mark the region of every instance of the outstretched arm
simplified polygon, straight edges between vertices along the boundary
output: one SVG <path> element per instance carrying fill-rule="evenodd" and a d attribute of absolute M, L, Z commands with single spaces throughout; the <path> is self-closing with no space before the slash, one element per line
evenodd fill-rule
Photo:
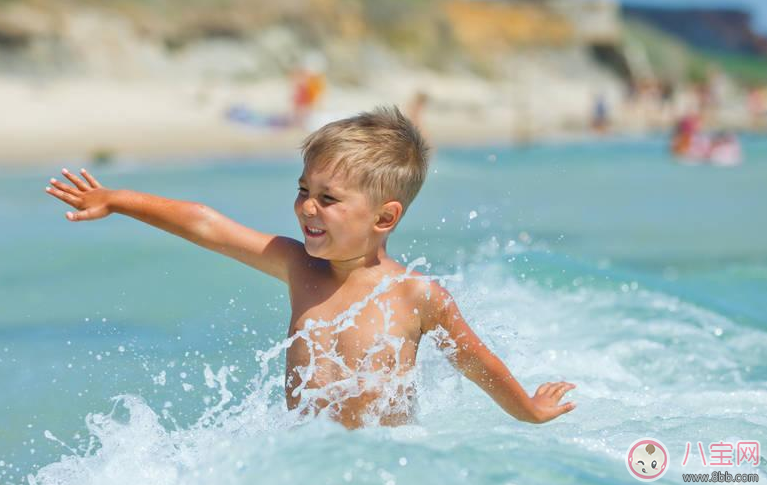
<path fill-rule="evenodd" d="M 81 174 L 85 181 L 63 168 L 62 173 L 74 186 L 51 178 L 51 187 L 46 187 L 46 191 L 79 211 L 65 213 L 69 221 L 83 221 L 99 219 L 114 213 L 126 215 L 186 239 L 201 246 L 233 258 L 284 281 L 288 280 L 288 264 L 303 253 L 302 245 L 293 239 L 261 233 L 242 225 L 199 203 L 176 200 L 128 190 L 111 190 L 104 187 L 90 174 L 83 169 Z"/>
<path fill-rule="evenodd" d="M 576 405 L 572 402 L 558 404 L 566 392 L 576 387 L 572 383 L 562 382 L 552 383 L 548 382 L 540 386 L 531 398 L 499 358 L 489 350 L 463 319 L 458 308 L 451 295 L 439 285 L 432 283 L 430 297 L 426 303 L 427 312 L 422 319 L 422 332 L 426 332 L 441 327 L 447 331 L 448 338 L 441 342 L 443 349 L 454 346 L 449 356 L 451 362 L 462 374 L 482 388 L 503 410 L 519 420 L 534 423 L 544 423 L 574 409 Z"/>

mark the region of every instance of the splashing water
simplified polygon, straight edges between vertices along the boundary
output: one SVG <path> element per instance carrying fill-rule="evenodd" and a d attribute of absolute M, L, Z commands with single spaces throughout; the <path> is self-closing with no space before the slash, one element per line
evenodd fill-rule
<path fill-rule="evenodd" d="M 215 372 L 207 365 L 203 372 L 207 386 L 218 391 L 218 397 L 190 427 L 177 426 L 166 408 L 159 415 L 138 396 L 118 395 L 109 414 L 88 414 L 89 447 L 83 454 L 67 447 L 69 454 L 27 478 L 33 485 L 124 483 L 178 484 L 185 483 L 292 483 L 316 480 L 320 469 L 323 481 L 363 483 L 413 483 L 423 479 L 443 483 L 493 483 L 496 476 L 538 484 L 568 478 L 577 462 L 576 482 L 593 483 L 622 476 L 626 443 L 649 433 L 662 439 L 672 452 L 671 473 L 681 470 L 676 459 L 686 440 L 765 439 L 767 395 L 764 376 L 758 375 L 759 355 L 767 345 L 766 332 L 740 327 L 724 317 L 671 296 L 630 285 L 604 289 L 582 286 L 553 289 L 506 274 L 497 260 L 467 266 L 465 272 L 446 280 L 472 326 L 530 391 L 544 381 L 565 378 L 577 383 L 578 410 L 541 428 L 517 422 L 500 411 L 488 397 L 458 375 L 435 345 L 422 345 L 415 370 L 399 377 L 364 367 L 366 380 L 385 389 L 375 411 L 406 405 L 398 386 L 416 386 L 420 393 L 417 423 L 395 428 L 375 426 L 375 419 L 368 419 L 370 428 L 349 432 L 320 412 L 317 416 L 307 411 L 313 398 L 336 399 L 363 391 L 357 379 L 348 379 L 317 389 L 297 388 L 305 398 L 295 410 L 288 410 L 282 393 L 284 381 L 275 362 L 296 339 L 310 340 L 313 329 L 332 327 L 339 333 L 351 327 L 360 310 L 425 261 L 413 260 L 404 276 L 384 280 L 370 294 L 330 321 L 308 321 L 305 329 L 257 354 L 260 370 L 238 404 L 226 386 L 231 375 L 226 366 Z M 382 334 L 375 345 L 399 348 L 401 342 Z M 388 329 L 396 317 L 388 307 L 379 305 Z M 300 371 L 304 382 L 315 372 L 311 365 Z M 331 350 L 313 357 L 338 357 Z M 552 466 L 551 452 L 558 457 Z M 712 415 L 712 402 L 719 404 Z"/>
<path fill-rule="evenodd" d="M 12 257 L 0 258 L 0 383 L 0 484 L 226 484 L 281 483 L 598 484 L 635 483 L 623 465 L 630 443 L 649 435 L 668 447 L 671 468 L 659 483 L 679 483 L 681 472 L 708 472 L 694 452 L 686 469 L 679 466 L 686 444 L 755 439 L 767 444 L 767 327 L 765 299 L 767 270 L 763 183 L 767 170 L 765 137 L 744 137 L 745 165 L 728 171 L 678 166 L 662 154 L 667 141 L 661 138 L 494 149 L 495 163 L 485 163 L 488 148 L 439 150 L 439 172 L 432 173 L 391 243 L 392 253 L 406 261 L 427 253 L 438 274 L 458 273 L 447 285 L 470 325 L 531 393 L 542 382 L 564 379 L 579 385 L 571 394 L 578 409 L 542 427 L 516 422 L 471 383 L 460 377 L 436 345 L 423 341 L 411 379 L 419 391 L 416 421 L 394 429 L 375 425 L 350 432 L 326 416 L 286 409 L 283 354 L 286 295 L 248 269 L 181 247 L 179 242 L 111 217 L 92 226 L 64 225 L 59 212 L 40 201 L 40 173 L 0 177 L 1 250 Z M 237 219 L 287 235 L 298 234 L 291 216 L 291 187 L 301 161 L 140 170 L 132 175 L 104 170 L 105 181 L 155 192 L 204 194 L 211 205 Z M 81 294 L 91 296 L 87 309 L 70 293 L 72 274 L 78 274 Z M 728 470 L 767 475 L 764 461 L 759 466 Z M 260 208 L 257 219 L 251 213 L 254 187 L 258 187 Z M 397 345 L 382 337 L 380 345 Z"/>
<path fill-rule="evenodd" d="M 249 393 L 240 404 L 231 405 L 233 394 L 227 388 L 227 381 L 230 377 L 229 367 L 223 366 L 215 374 L 207 363 L 203 371 L 206 387 L 218 390 L 218 401 L 204 411 L 196 423 L 185 429 L 166 430 L 160 422 L 160 418 L 139 396 L 123 395 L 115 397 L 113 410 L 107 414 L 89 414 L 85 421 L 91 438 L 83 457 L 46 429 L 45 437 L 62 445 L 73 454 L 27 478 L 30 485 L 61 483 L 102 483 L 106 480 L 118 483 L 181 483 L 193 476 L 199 476 L 201 465 L 210 463 L 204 455 L 223 446 L 229 449 L 231 441 L 256 437 L 264 433 L 283 431 L 319 418 L 330 420 L 333 405 L 373 390 L 378 397 L 369 404 L 364 420 L 365 426 L 378 426 L 382 416 L 412 412 L 410 399 L 418 381 L 415 369 L 404 369 L 398 357 L 405 339 L 391 335 L 394 313 L 388 302 L 377 299 L 394 285 L 409 279 L 446 282 L 455 278 L 411 274 L 416 267 L 428 265 L 422 256 L 409 263 L 404 273 L 395 277 L 386 277 L 367 295 L 331 320 L 307 320 L 302 329 L 265 351 L 256 351 L 261 373 L 252 379 Z M 329 350 L 313 344 L 312 336 L 320 329 L 331 329 L 333 334 L 339 334 L 357 325 L 355 319 L 371 301 L 380 310 L 383 317 L 383 332 L 376 335 L 373 343 L 356 369 L 350 368 L 333 345 Z M 301 382 L 292 389 L 292 396 L 302 398 L 295 409 L 286 410 L 284 400 L 273 399 L 283 385 L 281 378 L 272 371 L 270 365 L 298 340 L 305 340 L 310 354 L 309 365 L 296 367 Z M 339 366 L 346 378 L 315 388 L 306 387 L 318 370 L 317 360 L 321 358 L 330 360 Z M 373 366 L 373 357 L 388 346 L 394 352 L 394 366 L 377 369 Z M 176 424 L 169 411 L 165 408 L 162 413 L 164 420 Z M 159 377 L 152 377 L 156 384 L 165 385 L 165 372 Z M 443 332 L 435 332 L 434 338 L 444 343 L 447 338 Z M 317 410 L 316 402 L 321 400 L 330 403 Z M 121 420 L 119 410 L 126 416 Z"/>

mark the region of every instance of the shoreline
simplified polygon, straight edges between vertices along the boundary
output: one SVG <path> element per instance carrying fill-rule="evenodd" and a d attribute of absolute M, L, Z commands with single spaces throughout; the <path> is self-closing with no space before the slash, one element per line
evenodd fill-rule
<path fill-rule="evenodd" d="M 124 160 L 142 164 L 160 159 L 172 163 L 208 157 L 282 156 L 298 154 L 302 140 L 312 131 L 328 122 L 382 105 L 397 104 L 404 113 L 419 82 L 399 80 L 400 86 L 394 92 L 368 87 L 329 86 L 327 95 L 307 122 L 305 128 L 268 126 L 270 120 L 290 112 L 291 86 L 285 79 L 277 78 L 251 84 L 207 83 L 195 79 L 177 83 L 162 81 L 128 82 L 97 78 L 61 79 L 33 84 L 25 80 L 0 77 L 0 105 L 4 108 L 0 121 L 0 167 L 27 167 L 56 165 L 58 160 L 83 160 L 83 164 L 100 160 Z M 473 80 L 438 90 L 422 114 L 424 134 L 433 146 L 485 144 L 510 144 L 517 140 L 536 142 L 543 139 L 585 134 L 589 131 L 581 128 L 589 112 L 579 104 L 572 104 L 566 117 L 557 113 L 535 119 L 528 113 L 524 120 L 515 110 L 515 99 L 505 99 L 502 106 L 494 105 L 482 98 L 492 98 L 500 88 L 482 81 Z M 253 117 L 250 124 L 233 121 L 226 114 L 234 107 L 245 107 Z M 438 80 L 428 79 L 422 83 L 438 84 Z M 475 93 L 473 100 L 467 93 Z"/>
<path fill-rule="evenodd" d="M 187 141 L 189 135 L 197 132 L 179 130 L 150 138 L 121 140 L 121 146 L 125 149 L 113 154 L 107 161 L 96 160 L 84 149 L 88 146 L 75 140 L 68 140 L 73 150 L 68 154 L 61 154 L 62 143 L 31 147 L 18 138 L 14 141 L 24 147 L 16 157 L 7 157 L 8 148 L 0 135 L 0 142 L 4 147 L 0 155 L 0 168 L 15 170 L 57 167 L 62 164 L 72 163 L 93 166 L 137 165 L 142 166 L 153 165 L 163 167 L 179 165 L 184 166 L 211 163 L 251 162 L 293 158 L 300 161 L 300 143 L 309 131 L 294 129 L 285 132 L 267 133 L 218 134 L 213 138 L 207 130 L 201 131 L 193 143 Z M 503 134 L 501 130 L 476 136 L 463 130 L 464 127 L 456 126 L 434 134 L 427 140 L 434 152 L 444 149 L 490 147 L 525 147 L 543 144 L 547 145 L 646 137 L 661 134 L 658 130 L 642 131 L 617 131 L 601 134 L 586 130 L 549 133 L 521 140 Z"/>
<path fill-rule="evenodd" d="M 154 81 L 130 82 L 91 78 L 60 80 L 34 84 L 25 81 L 0 77 L 0 105 L 4 108 L 0 121 L 0 168 L 49 167 L 72 161 L 90 165 L 101 162 L 166 165 L 196 163 L 202 159 L 284 157 L 298 157 L 302 140 L 312 131 L 328 122 L 382 105 L 396 104 L 406 113 L 412 94 L 420 83 L 434 86 L 434 94 L 422 113 L 422 131 L 432 147 L 507 146 L 644 135 L 668 130 L 667 122 L 638 119 L 616 101 L 612 110 L 610 128 L 605 134 L 590 129 L 587 97 L 568 98 L 568 104 L 552 108 L 540 92 L 506 94 L 510 86 L 492 84 L 484 81 L 430 78 L 422 82 L 408 80 L 394 90 L 330 86 L 327 95 L 303 128 L 269 126 L 270 121 L 290 111 L 291 86 L 285 79 L 277 78 L 250 84 L 207 84 L 197 80 L 175 83 Z M 252 119 L 247 123 L 234 121 L 227 115 L 233 107 L 245 107 Z M 547 93 L 562 94 L 567 89 L 550 85 Z M 527 94 L 531 95 L 527 107 L 518 100 Z M 395 79 L 380 79 L 390 88 Z"/>

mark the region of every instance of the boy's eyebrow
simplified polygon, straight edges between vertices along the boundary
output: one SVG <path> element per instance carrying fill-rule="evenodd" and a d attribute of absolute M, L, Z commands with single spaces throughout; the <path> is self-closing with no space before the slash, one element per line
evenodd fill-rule
<path fill-rule="evenodd" d="M 322 188 L 323 190 L 328 191 L 328 190 L 336 192 L 344 192 L 343 188 L 339 187 L 330 187 L 326 185 L 323 185 Z M 302 175 L 298 180 L 299 183 L 307 184 L 306 179 Z"/>

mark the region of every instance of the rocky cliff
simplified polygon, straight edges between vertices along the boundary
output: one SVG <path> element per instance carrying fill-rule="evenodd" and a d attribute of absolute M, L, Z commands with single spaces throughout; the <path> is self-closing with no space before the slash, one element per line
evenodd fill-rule
<path fill-rule="evenodd" d="M 503 75 L 505 62 L 519 49 L 548 49 L 570 48 L 592 42 L 616 41 L 619 32 L 615 4 L 605 1 L 567 2 L 563 1 L 515 2 L 451 0 L 421 0 L 417 2 L 395 2 L 331 0 L 288 0 L 280 2 L 252 2 L 241 0 L 199 1 L 191 2 L 176 0 L 134 2 L 123 0 L 6 0 L 0 2 L 0 74 L 29 76 L 94 75 L 129 77 L 194 75 L 213 77 L 259 78 L 288 72 L 301 62 L 307 51 L 317 51 L 325 58 L 329 72 L 341 81 L 362 82 L 366 72 L 390 68 L 393 64 L 442 71 L 472 72 L 492 76 Z"/>

